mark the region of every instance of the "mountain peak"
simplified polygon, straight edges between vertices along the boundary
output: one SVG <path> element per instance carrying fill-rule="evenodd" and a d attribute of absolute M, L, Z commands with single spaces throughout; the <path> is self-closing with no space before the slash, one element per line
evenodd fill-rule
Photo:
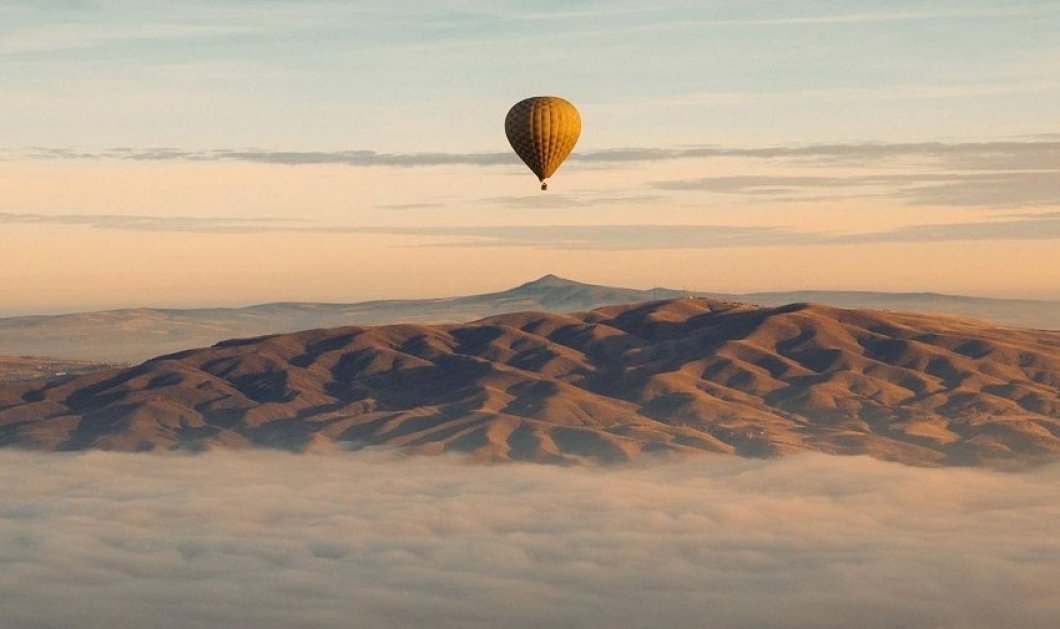
<path fill-rule="evenodd" d="M 537 279 L 520 285 L 515 289 L 534 289 L 557 288 L 580 286 L 585 286 L 585 284 L 557 276 L 553 274 L 547 274 Z"/>

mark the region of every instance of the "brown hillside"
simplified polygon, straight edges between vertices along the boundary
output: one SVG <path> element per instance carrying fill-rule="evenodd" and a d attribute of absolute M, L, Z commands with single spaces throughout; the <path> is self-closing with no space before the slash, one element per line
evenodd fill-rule
<path fill-rule="evenodd" d="M 967 319 L 843 309 L 803 304 L 765 309 L 701 299 L 681 299 L 630 306 L 614 306 L 576 315 L 525 313 L 502 315 L 467 324 L 334 328 L 234 341 L 151 360 L 137 367 L 82 376 L 61 383 L 0 386 L 0 444 L 63 450 L 90 448 L 133 450 L 262 445 L 298 449 L 320 441 L 396 446 L 419 452 L 463 451 L 486 460 L 623 461 L 643 452 L 700 450 L 760 456 L 807 450 L 874 456 L 918 465 L 1049 458 L 1060 454 L 1060 333 L 995 326 Z"/>

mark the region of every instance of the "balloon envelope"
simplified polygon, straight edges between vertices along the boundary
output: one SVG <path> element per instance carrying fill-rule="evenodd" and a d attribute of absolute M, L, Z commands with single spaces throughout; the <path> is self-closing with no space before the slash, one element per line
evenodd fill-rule
<path fill-rule="evenodd" d="M 556 171 L 572 150 L 579 137 L 581 129 L 581 118 L 576 108 L 565 99 L 553 96 L 538 96 L 521 100 L 509 110 L 505 120 L 505 131 L 511 147 L 542 182 Z"/>

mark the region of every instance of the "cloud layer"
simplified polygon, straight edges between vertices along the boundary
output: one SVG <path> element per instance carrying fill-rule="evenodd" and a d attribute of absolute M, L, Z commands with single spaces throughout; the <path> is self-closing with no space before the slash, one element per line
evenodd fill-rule
<path fill-rule="evenodd" d="M 0 593 L 6 622 L 19 627 L 411 627 L 658 627 L 894 627 L 1051 627 L 1060 613 L 1060 466 L 1017 474 L 968 469 L 923 470 L 858 458 L 796 457 L 772 461 L 703 458 L 645 467 L 578 469 L 515 465 L 480 468 L 441 458 L 399 459 L 370 454 L 215 453 L 192 457 L 95 453 L 74 456 L 0 452 Z"/>
<path fill-rule="evenodd" d="M 992 208 L 1055 205 L 1060 197 L 1060 142 L 1046 137 L 1026 141 L 815 144 L 750 148 L 715 146 L 592 150 L 571 155 L 571 162 L 584 168 L 603 169 L 633 168 L 639 165 L 680 160 L 723 160 L 733 158 L 756 161 L 768 168 L 791 166 L 814 169 L 823 174 L 771 174 L 711 176 L 647 181 L 645 190 L 632 196 L 608 194 L 594 198 L 565 199 L 565 207 L 572 208 L 655 202 L 665 199 L 660 193 L 703 193 L 737 195 L 749 201 L 812 201 L 875 198 L 885 198 L 913 205 Z M 144 162 L 239 162 L 280 166 L 340 165 L 354 167 L 425 167 L 448 166 L 478 167 L 519 166 L 519 161 L 512 152 L 466 153 L 387 153 L 368 150 L 319 151 L 274 151 L 259 149 L 190 150 L 171 148 L 136 149 L 120 148 L 97 152 L 39 148 L 26 151 L 0 150 L 0 157 L 69 160 L 114 160 Z M 479 198 L 478 203 L 513 208 L 536 208 L 556 203 L 556 198 L 536 197 Z M 837 168 L 874 168 L 876 172 L 836 175 L 831 173 Z M 396 209 L 424 209 L 426 203 L 398 204 Z"/>
<path fill-rule="evenodd" d="M 714 249 L 736 247 L 842 245 L 846 244 L 1002 240 L 1060 240 L 1060 212 L 1013 214 L 983 221 L 940 224 L 921 224 L 877 231 L 845 234 L 803 231 L 781 226 L 776 227 L 680 224 L 584 225 L 432 226 L 365 226 L 332 224 L 296 219 L 125 215 L 53 215 L 0 212 L 0 224 L 77 225 L 97 229 L 156 232 L 231 233 L 325 233 L 378 234 L 432 238 L 420 246 L 431 247 L 526 247 L 546 249 L 613 250 Z"/>
<path fill-rule="evenodd" d="M 992 169 L 1060 169 L 1060 140 L 1047 136 L 1027 141 L 1005 140 L 983 142 L 855 143 L 754 147 L 699 146 L 677 148 L 636 147 L 585 151 L 571 154 L 570 161 L 591 164 L 611 164 L 723 157 L 773 159 L 783 158 L 819 161 L 838 164 L 860 164 L 907 158 L 928 159 L 954 168 L 975 170 Z M 422 166 L 459 165 L 490 166 L 520 163 L 509 151 L 474 153 L 388 153 L 369 150 L 309 151 L 279 151 L 260 149 L 234 149 L 194 150 L 168 148 L 116 148 L 99 152 L 49 148 L 37 148 L 26 151 L 7 151 L 8 156 L 65 159 L 115 159 L 141 161 L 233 161 L 285 165 L 339 164 L 353 166 Z"/>
<path fill-rule="evenodd" d="M 727 176 L 655 182 L 654 187 L 665 190 L 694 191 L 750 196 L 775 201 L 812 201 L 880 197 L 894 198 L 915 205 L 970 207 L 1012 207 L 1060 204 L 1060 169 L 1052 171 L 1006 172 L 925 173 L 897 175 L 825 176 Z"/>

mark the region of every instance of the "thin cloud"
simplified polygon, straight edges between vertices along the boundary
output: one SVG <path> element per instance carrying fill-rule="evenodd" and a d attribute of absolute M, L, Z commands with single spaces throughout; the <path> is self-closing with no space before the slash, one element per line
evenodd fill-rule
<path fill-rule="evenodd" d="M 841 144 L 817 144 L 750 148 L 709 146 L 671 149 L 663 148 L 630 148 L 601 150 L 575 156 L 578 161 L 607 163 L 729 157 L 768 159 L 786 159 L 836 165 L 865 165 L 901 159 L 932 160 L 937 167 L 958 170 L 1060 170 L 1060 141 L 994 141 L 990 142 L 849 143 Z"/>
<path fill-rule="evenodd" d="M 914 204 L 978 207 L 1011 207 L 1045 205 L 1060 206 L 1060 170 L 1043 172 L 981 173 L 958 175 L 941 175 L 930 178 L 923 178 L 921 183 L 896 191 L 893 195 Z"/>
<path fill-rule="evenodd" d="M 504 246 L 557 248 L 582 247 L 618 249 L 744 246 L 789 242 L 793 239 L 806 239 L 780 228 L 689 225 L 531 225 L 491 226 L 358 226 L 315 223 L 293 219 L 244 219 L 224 217 L 210 217 L 79 214 L 51 215 L 28 213 L 0 213 L 0 224 L 37 224 L 82 226 L 90 228 L 130 231 L 218 233 L 261 233 L 278 232 L 380 234 L 410 236 L 460 238 L 455 242 L 427 244 L 423 246 Z"/>
<path fill-rule="evenodd" d="M 207 160 L 227 160 L 257 163 L 289 165 L 322 164 L 340 164 L 354 166 L 406 166 L 477 165 L 481 166 L 518 163 L 518 158 L 509 153 L 470 153 L 466 154 L 428 153 L 403 154 L 368 151 L 306 152 L 286 151 L 272 152 L 252 151 L 219 151 L 211 153 L 200 154 L 196 159 Z"/>
<path fill-rule="evenodd" d="M 912 204 L 971 207 L 1012 207 L 1060 204 L 1060 169 L 1051 171 L 1009 172 L 915 173 L 899 175 L 867 175 L 842 177 L 814 176 L 726 176 L 655 182 L 654 187 L 658 189 L 680 191 L 697 191 L 768 198 L 773 201 L 800 201 L 829 199 L 864 198 L 870 196 L 896 198 Z"/>
<path fill-rule="evenodd" d="M 817 26 L 828 27 L 855 24 L 949 20 L 981 20 L 1053 15 L 1059 11 L 1058 7 L 1035 4 L 1026 4 L 1015 6 L 986 8 L 982 7 L 920 11 L 862 12 L 825 13 L 814 15 L 796 14 L 778 17 L 759 17 L 755 18 L 727 17 L 696 18 L 689 15 L 680 20 L 646 21 L 624 25 L 610 24 L 606 27 L 576 28 L 557 33 L 548 38 L 590 37 L 599 36 L 612 37 L 617 33 L 627 34 L 668 31 L 744 28 L 748 29 Z M 509 40 L 525 42 L 541 39 L 541 35 L 508 36 Z M 482 40 L 472 40 L 464 44 L 482 43 Z"/>
<path fill-rule="evenodd" d="M 967 241 L 1032 240 L 1053 240 L 1060 239 L 1060 217 L 1055 214 L 1045 214 L 1027 218 L 1009 220 L 998 220 L 970 223 L 919 225 L 907 226 L 881 232 L 842 236 L 838 241 L 851 244 L 875 242 L 922 242 Z"/>
<path fill-rule="evenodd" d="M 709 177 L 681 180 L 660 181 L 654 184 L 655 188 L 666 190 L 695 191 L 748 195 L 764 195 L 769 196 L 786 194 L 803 189 L 815 190 L 821 188 L 853 187 L 876 184 L 878 180 L 874 179 L 847 177 L 801 176 L 777 176 L 761 175 L 759 176 L 731 176 Z"/>
<path fill-rule="evenodd" d="M 0 224 L 41 224 L 83 226 L 98 229 L 157 232 L 245 233 L 285 231 L 300 231 L 306 229 L 306 222 L 297 219 L 170 216 L 95 214 L 49 214 L 0 212 Z"/>
<path fill-rule="evenodd" d="M 66 50 L 75 50 L 95 48 L 116 44 L 134 42 L 156 42 L 160 40 L 172 40 L 203 39 L 260 32 L 247 26 L 164 23 L 126 25 L 106 24 L 93 24 L 89 26 L 73 23 L 51 23 L 44 28 L 11 34 L 0 41 L 0 55 L 21 55 Z"/>
<path fill-rule="evenodd" d="M 712 249 L 738 247 L 836 245 L 866 243 L 933 242 L 975 240 L 1060 240 L 1060 217 L 1055 213 L 1012 215 L 1004 219 L 962 223 L 916 225 L 875 232 L 851 234 L 830 234 L 822 232 L 803 232 L 781 226 L 681 225 L 651 224 L 599 225 L 415 226 L 365 226 L 318 223 L 300 220 L 108 215 L 56 215 L 0 213 L 0 224 L 39 224 L 83 226 L 96 229 L 157 232 L 232 233 L 326 233 L 377 234 L 422 237 L 429 241 L 413 246 L 426 247 L 525 247 L 549 249 L 634 250 L 673 249 Z M 430 241 L 441 236 L 445 241 Z"/>
<path fill-rule="evenodd" d="M 872 243 L 933 242 L 993 240 L 1060 240 L 1060 217 L 1050 213 L 1006 220 L 989 220 L 978 222 L 915 225 L 874 232 L 851 234 L 829 234 L 821 232 L 800 232 L 787 227 L 754 227 L 715 225 L 582 225 L 571 226 L 540 225 L 476 227 L 365 228 L 379 233 L 427 236 L 444 236 L 457 239 L 442 243 L 430 243 L 420 246 L 439 247 L 527 247 L 547 249 L 612 250 L 710 249 L 741 247 L 842 245 Z"/>
<path fill-rule="evenodd" d="M 866 102 L 965 99 L 979 97 L 1056 91 L 1060 86 L 1060 81 L 1016 81 L 1011 82 L 954 83 L 950 84 L 899 84 L 882 87 L 844 87 L 825 89 L 758 91 L 733 91 L 696 93 L 670 98 L 646 100 L 637 103 L 638 108 L 691 107 L 713 106 L 730 107 L 744 107 L 770 101 L 786 104 L 819 102 L 832 104 Z"/>
<path fill-rule="evenodd" d="M 935 627 L 940 629 L 1053 628 L 1060 613 L 1060 466 L 1015 473 L 970 469 L 921 469 L 855 457 L 797 456 L 768 461 L 703 456 L 677 462 L 597 469 L 525 465 L 471 466 L 446 458 L 405 458 L 362 453 L 296 455 L 264 452 L 219 452 L 193 456 L 93 453 L 73 455 L 0 452 L 0 589 L 5 624 L 14 627 L 149 627 L 192 629 L 211 627 L 439 627 L 765 627 L 820 628 L 863 627 Z"/>
<path fill-rule="evenodd" d="M 1029 141 L 813 144 L 792 146 L 750 147 L 701 146 L 678 148 L 631 147 L 588 151 L 572 154 L 570 161 L 584 164 L 615 164 L 726 157 L 743 158 L 808 160 L 840 164 L 864 164 L 903 158 L 931 159 L 948 168 L 974 170 L 1029 170 L 1060 169 L 1060 141 Z M 6 150 L 7 160 L 22 157 L 49 159 L 108 159 L 142 161 L 232 161 L 293 166 L 331 164 L 365 167 L 373 166 L 422 167 L 453 165 L 491 166 L 520 164 L 518 159 L 511 151 L 474 153 L 385 153 L 368 150 L 317 151 L 273 151 L 262 149 L 243 149 L 191 150 L 163 147 L 145 149 L 117 148 L 96 152 L 64 148 L 35 148 L 23 151 Z"/>
<path fill-rule="evenodd" d="M 25 157 L 48 159 L 163 161 L 213 162 L 230 161 L 291 166 L 332 164 L 352 166 L 377 166 L 418 167 L 452 165 L 467 165 L 488 166 L 518 162 L 518 158 L 510 152 L 478 153 L 384 153 L 368 150 L 314 151 L 273 151 L 257 149 L 246 149 L 190 150 L 168 147 L 142 149 L 126 148 L 115 148 L 97 152 L 63 148 L 51 148 L 41 147 L 22 152 Z M 8 151 L 8 160 L 19 155 L 15 152 Z"/>
<path fill-rule="evenodd" d="M 431 242 L 419 246 L 434 247 L 526 247 L 546 249 L 640 250 L 645 249 L 706 249 L 755 246 L 817 244 L 823 242 L 824 237 L 818 234 L 796 232 L 780 227 L 751 227 L 720 225 L 534 225 L 396 228 L 383 227 L 365 228 L 377 233 L 423 236 L 443 236 L 451 239 L 445 242 Z"/>
<path fill-rule="evenodd" d="M 1030 213 L 1015 213 L 1007 215 L 1008 218 L 1017 219 L 1039 219 L 1037 220 L 1052 219 L 1056 220 L 1060 218 L 1060 211 L 1051 211 L 1053 212 Z"/>
<path fill-rule="evenodd" d="M 580 208 L 609 207 L 619 205 L 632 205 L 656 202 L 666 198 L 661 195 L 637 194 L 624 195 L 604 194 L 599 195 L 589 194 L 566 194 L 559 193 L 551 195 L 533 195 L 494 197 L 481 199 L 477 203 L 493 206 L 520 209 L 539 209 L 560 208 L 567 210 L 574 208 Z"/>
<path fill-rule="evenodd" d="M 753 26 L 820 24 L 844 24 L 962 19 L 982 19 L 1051 14 L 1057 12 L 1057 8 L 1031 5 L 1003 8 L 973 8 L 931 11 L 908 11 L 861 13 L 844 13 L 809 16 L 796 16 L 767 19 L 725 20 L 705 22 L 709 24 Z"/>
<path fill-rule="evenodd" d="M 376 209 L 389 210 L 396 210 L 401 211 L 412 210 L 435 209 L 446 206 L 442 203 L 425 202 L 423 203 L 408 203 L 386 204 L 381 204 L 374 206 Z"/>

